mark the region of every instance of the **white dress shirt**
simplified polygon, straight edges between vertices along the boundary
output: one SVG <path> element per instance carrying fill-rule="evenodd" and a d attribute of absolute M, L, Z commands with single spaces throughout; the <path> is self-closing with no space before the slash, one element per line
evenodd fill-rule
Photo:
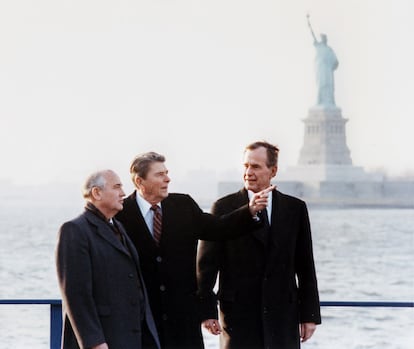
<path fill-rule="evenodd" d="M 147 225 L 149 230 L 153 237 L 153 223 L 154 211 L 150 209 L 152 205 L 143 198 L 142 199 L 141 195 L 137 192 L 136 198 L 137 204 L 142 214 Z M 161 204 L 160 203 L 156 204 L 161 208 Z"/>
<path fill-rule="evenodd" d="M 268 204 L 266 208 L 267 212 L 268 219 L 269 221 L 269 225 L 271 225 L 272 219 L 271 215 L 272 211 L 272 203 L 273 195 L 272 191 L 268 193 Z M 250 201 L 251 199 L 254 194 L 252 191 L 248 190 L 248 197 Z"/>

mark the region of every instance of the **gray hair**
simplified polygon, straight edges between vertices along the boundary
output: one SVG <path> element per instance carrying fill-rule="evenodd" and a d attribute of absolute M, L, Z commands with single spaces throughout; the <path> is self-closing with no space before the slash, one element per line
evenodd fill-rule
<path fill-rule="evenodd" d="M 130 170 L 131 178 L 134 184 L 136 177 L 140 177 L 145 179 L 149 171 L 151 163 L 160 162 L 165 163 L 165 156 L 162 155 L 155 152 L 147 152 L 137 155 L 131 163 Z"/>
<path fill-rule="evenodd" d="M 279 148 L 276 146 L 267 142 L 268 141 L 256 141 L 246 146 L 245 151 L 250 150 L 254 150 L 259 148 L 262 147 L 266 149 L 267 158 L 267 162 L 266 163 L 267 167 L 277 166 L 278 164 L 278 160 Z"/>
<path fill-rule="evenodd" d="M 102 189 L 105 187 L 107 181 L 106 176 L 109 172 L 113 172 L 110 170 L 101 170 L 95 172 L 88 176 L 84 184 L 82 190 L 83 196 L 86 200 L 87 199 L 91 198 L 92 193 L 92 189 L 95 187 Z"/>

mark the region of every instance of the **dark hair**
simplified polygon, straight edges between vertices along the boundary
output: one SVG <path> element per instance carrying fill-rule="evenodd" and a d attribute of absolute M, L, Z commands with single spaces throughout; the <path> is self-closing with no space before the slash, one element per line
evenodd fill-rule
<path fill-rule="evenodd" d="M 145 179 L 149 171 L 150 165 L 155 162 L 165 162 L 165 157 L 162 155 L 155 152 L 148 152 L 137 155 L 132 162 L 130 168 L 130 172 L 132 180 L 135 184 L 136 177 L 140 177 Z"/>
<path fill-rule="evenodd" d="M 279 148 L 276 146 L 269 143 L 265 141 L 257 141 L 250 144 L 245 147 L 245 152 L 248 150 L 254 150 L 263 147 L 266 149 L 267 157 L 267 164 L 266 162 L 267 167 L 277 166 L 278 162 L 278 158 Z"/>

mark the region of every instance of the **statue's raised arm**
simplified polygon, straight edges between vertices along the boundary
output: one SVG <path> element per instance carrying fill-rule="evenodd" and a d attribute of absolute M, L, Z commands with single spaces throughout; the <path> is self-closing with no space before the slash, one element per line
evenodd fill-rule
<path fill-rule="evenodd" d="M 310 15 L 308 14 L 306 15 L 307 19 L 308 27 L 309 27 L 311 34 L 314 40 L 314 42 L 317 42 L 317 40 L 312 27 L 310 21 Z"/>

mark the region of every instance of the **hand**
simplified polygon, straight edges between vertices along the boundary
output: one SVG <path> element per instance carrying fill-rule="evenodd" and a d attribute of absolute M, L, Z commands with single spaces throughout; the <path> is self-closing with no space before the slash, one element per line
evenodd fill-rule
<path fill-rule="evenodd" d="M 96 346 L 91 347 L 91 349 L 109 349 L 108 345 L 106 344 L 108 343 L 103 343 L 101 344 L 100 344 Z"/>
<path fill-rule="evenodd" d="M 216 319 L 209 319 L 202 322 L 202 326 L 210 332 L 211 334 L 216 335 L 220 334 L 222 331 L 219 321 Z"/>
<path fill-rule="evenodd" d="M 301 342 L 304 342 L 308 340 L 312 336 L 316 329 L 316 324 L 314 323 L 301 323 L 300 326 L 300 334 Z"/>
<path fill-rule="evenodd" d="M 254 216 L 260 211 L 266 208 L 268 204 L 268 193 L 272 191 L 275 187 L 274 185 L 270 185 L 269 187 L 259 192 L 255 193 L 254 194 L 251 199 L 249 203 L 249 209 L 252 215 L 253 216 Z"/>

